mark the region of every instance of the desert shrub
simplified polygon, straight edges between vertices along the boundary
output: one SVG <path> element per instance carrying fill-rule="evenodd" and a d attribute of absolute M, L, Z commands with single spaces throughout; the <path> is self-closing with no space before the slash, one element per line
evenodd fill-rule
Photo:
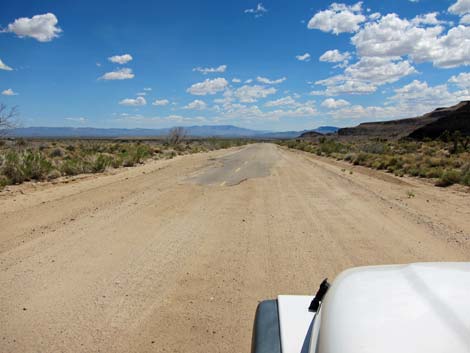
<path fill-rule="evenodd" d="M 61 177 L 61 172 L 59 170 L 55 169 L 54 169 L 52 170 L 51 170 L 47 176 L 47 180 L 51 180 L 56 179 L 60 177 Z"/>
<path fill-rule="evenodd" d="M 66 148 L 67 151 L 72 152 L 76 150 L 74 149 L 76 149 L 74 145 L 67 145 Z"/>
<path fill-rule="evenodd" d="M 400 142 L 397 147 L 398 147 L 397 152 L 400 153 L 412 153 L 416 152 L 420 149 L 421 145 L 419 142 L 417 142 L 411 141 L 413 142 L 407 141 L 402 141 L 404 142 Z"/>
<path fill-rule="evenodd" d="M 10 180 L 10 183 L 17 184 L 29 180 L 44 180 L 53 168 L 52 164 L 44 156 L 41 152 L 35 151 L 25 151 L 19 152 L 13 151 L 9 151 L 6 155 L 3 163 L 2 170 L 3 175 Z"/>
<path fill-rule="evenodd" d="M 18 147 L 26 147 L 27 145 L 27 141 L 23 138 L 17 138 L 15 142 Z"/>
<path fill-rule="evenodd" d="M 46 179 L 48 174 L 53 168 L 51 163 L 42 153 L 33 151 L 27 151 L 23 154 L 22 163 L 22 167 L 24 175 L 27 180 L 35 179 L 36 180 L 42 180 Z"/>
<path fill-rule="evenodd" d="M 393 174 L 396 176 L 402 177 L 406 174 L 405 173 L 403 169 L 397 169 L 393 171 Z"/>
<path fill-rule="evenodd" d="M 0 175 L 0 190 L 1 190 L 10 183 L 7 177 L 3 175 Z"/>
<path fill-rule="evenodd" d="M 367 160 L 368 160 L 369 156 L 367 153 L 360 152 L 362 153 L 357 154 L 353 160 L 353 164 L 356 165 L 364 165 Z"/>
<path fill-rule="evenodd" d="M 105 172 L 106 168 L 112 164 L 112 158 L 109 156 L 102 154 L 98 154 L 100 155 L 94 156 L 94 157 L 90 164 L 90 172 L 95 173 Z"/>
<path fill-rule="evenodd" d="M 118 168 L 122 166 L 123 164 L 123 158 L 119 155 L 114 155 L 112 158 L 111 162 L 111 166 L 114 168 Z"/>
<path fill-rule="evenodd" d="M 21 162 L 20 158 L 19 153 L 14 151 L 10 151 L 5 155 L 2 167 L 2 174 L 8 179 L 10 184 L 17 184 L 23 182 L 25 179 L 21 167 Z"/>
<path fill-rule="evenodd" d="M 446 161 L 441 158 L 431 157 L 432 158 L 428 158 L 424 161 L 431 167 L 445 166 Z"/>
<path fill-rule="evenodd" d="M 130 167 L 143 162 L 145 159 L 151 155 L 151 151 L 150 146 L 141 144 L 139 145 L 135 145 L 131 146 L 127 149 L 122 149 L 121 151 L 122 165 L 126 167 Z"/>
<path fill-rule="evenodd" d="M 50 153 L 49 156 L 52 158 L 62 157 L 64 154 L 63 150 L 59 148 L 57 148 L 53 149 Z"/>
<path fill-rule="evenodd" d="M 459 159 L 452 159 L 454 160 L 450 160 L 449 164 L 454 168 L 458 169 L 463 167 L 464 163 L 464 161 Z"/>
<path fill-rule="evenodd" d="M 324 154 L 328 156 L 332 154 L 333 153 L 339 153 L 343 151 L 344 147 L 345 146 L 341 143 L 337 142 L 333 140 L 328 140 L 324 139 L 322 143 L 320 143 L 319 148 L 323 155 Z"/>
<path fill-rule="evenodd" d="M 171 159 L 177 156 L 177 154 L 174 150 L 170 150 L 168 151 L 164 154 L 164 156 L 165 158 L 170 159 Z"/>
<path fill-rule="evenodd" d="M 460 179 L 461 184 L 465 185 L 470 186 L 470 163 L 468 163 L 462 167 L 460 176 L 461 180 Z"/>
<path fill-rule="evenodd" d="M 459 183 L 460 179 L 460 172 L 456 170 L 446 170 L 441 176 L 437 182 L 436 184 L 437 186 L 446 187 L 452 185 L 456 183 Z"/>
<path fill-rule="evenodd" d="M 287 147 L 289 148 L 293 148 L 291 149 L 297 148 L 297 141 L 293 140 L 291 140 L 287 142 Z"/>
<path fill-rule="evenodd" d="M 231 147 L 231 142 L 228 140 L 222 140 L 220 143 L 219 147 L 223 149 L 225 149 Z"/>
<path fill-rule="evenodd" d="M 405 169 L 405 171 L 408 175 L 416 177 L 419 176 L 420 172 L 420 171 L 419 167 L 415 166 L 410 166 Z"/>
<path fill-rule="evenodd" d="M 68 176 L 71 176 L 79 174 L 84 172 L 83 164 L 81 160 L 77 158 L 72 158 L 64 160 L 60 166 L 60 171 L 64 174 Z"/>
<path fill-rule="evenodd" d="M 351 162 L 356 158 L 356 154 L 354 153 L 348 153 L 344 155 L 343 160 Z"/>
<path fill-rule="evenodd" d="M 390 149 L 388 145 L 384 143 L 380 142 L 371 142 L 361 146 L 361 150 L 364 152 L 374 154 L 383 154 L 388 153 Z"/>

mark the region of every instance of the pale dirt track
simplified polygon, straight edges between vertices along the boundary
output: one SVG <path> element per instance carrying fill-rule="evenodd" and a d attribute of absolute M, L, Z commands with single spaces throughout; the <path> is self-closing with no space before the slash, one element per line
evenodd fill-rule
<path fill-rule="evenodd" d="M 456 188 L 440 189 L 412 179 L 398 179 L 391 176 L 325 160 L 306 153 L 289 151 L 268 143 L 241 148 L 182 157 L 167 161 L 158 161 L 139 167 L 59 185 L 26 186 L 0 193 L 0 352 L 249 352 L 253 317 L 258 301 L 282 293 L 313 294 L 323 277 L 332 279 L 343 269 L 358 265 L 428 261 L 470 261 L 470 195 Z M 412 191 L 417 197 L 408 198 L 407 191 Z"/>

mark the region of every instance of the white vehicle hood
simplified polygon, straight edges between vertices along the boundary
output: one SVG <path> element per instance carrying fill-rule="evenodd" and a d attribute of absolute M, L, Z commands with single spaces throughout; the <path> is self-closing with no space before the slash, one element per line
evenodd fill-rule
<path fill-rule="evenodd" d="M 418 263 L 407 265 L 396 265 L 353 268 L 342 273 L 335 279 L 325 297 L 316 318 L 308 309 L 312 296 L 278 296 L 278 304 L 282 353 L 466 353 L 470 353 L 470 263 Z"/>
<path fill-rule="evenodd" d="M 470 263 L 417 263 L 419 264 L 384 266 L 355 268 L 344 272 L 337 277 L 324 300 L 321 310 L 321 321 L 317 347 L 311 347 L 310 353 L 421 353 L 470 353 Z"/>

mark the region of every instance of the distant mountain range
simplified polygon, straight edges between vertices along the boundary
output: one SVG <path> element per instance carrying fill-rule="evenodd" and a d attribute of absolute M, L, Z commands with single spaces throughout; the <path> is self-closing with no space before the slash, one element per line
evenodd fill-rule
<path fill-rule="evenodd" d="M 35 137 L 40 138 L 68 138 L 72 137 L 83 138 L 92 138 L 147 137 L 165 137 L 172 128 L 152 129 L 139 129 L 103 128 L 81 127 L 77 128 L 71 127 L 26 127 L 24 128 L 17 128 L 10 131 L 10 136 L 31 138 Z M 184 127 L 188 137 L 198 137 L 247 138 L 272 139 L 288 139 L 298 137 L 308 130 L 300 131 L 294 131 L 276 132 L 246 129 L 230 125 L 206 125 L 202 126 L 194 126 Z M 323 126 L 313 130 L 322 133 L 336 132 L 338 128 L 330 126 Z"/>

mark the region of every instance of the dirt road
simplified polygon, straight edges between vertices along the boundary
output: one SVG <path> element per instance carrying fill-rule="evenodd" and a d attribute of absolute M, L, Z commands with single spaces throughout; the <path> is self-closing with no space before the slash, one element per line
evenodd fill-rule
<path fill-rule="evenodd" d="M 249 352 L 254 311 L 258 301 L 282 293 L 312 294 L 325 276 L 331 279 L 343 269 L 358 265 L 428 261 L 470 261 L 470 195 L 455 188 L 440 189 L 412 179 L 398 178 L 266 144 L 258 144 L 236 149 L 179 157 L 105 175 L 56 185 L 27 186 L 0 193 L 0 352 Z"/>

